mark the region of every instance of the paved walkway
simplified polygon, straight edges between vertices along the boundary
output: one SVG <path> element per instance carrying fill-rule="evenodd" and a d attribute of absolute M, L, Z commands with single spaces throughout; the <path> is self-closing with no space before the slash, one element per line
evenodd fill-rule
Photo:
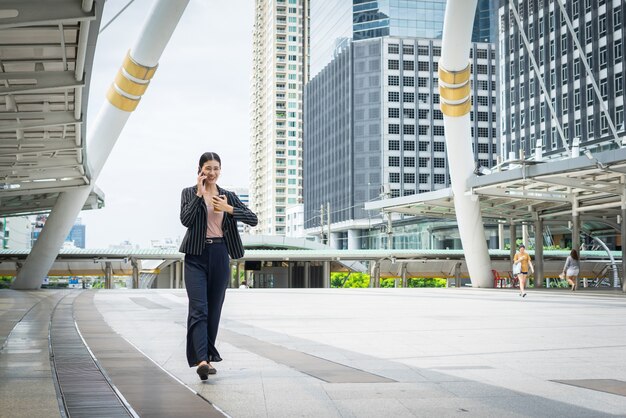
<path fill-rule="evenodd" d="M 215 364 L 219 373 L 203 383 L 186 364 L 184 351 L 187 297 L 184 290 L 120 290 L 72 293 L 74 319 L 101 370 L 132 414 L 143 416 L 201 416 L 185 409 L 195 401 L 205 416 L 260 417 L 310 416 L 315 417 L 422 417 L 443 416 L 500 417 L 557 416 L 590 417 L 626 415 L 626 298 L 622 293 L 556 290 L 529 291 L 527 298 L 520 298 L 514 290 L 454 289 L 321 289 L 229 290 L 226 298 L 218 347 L 225 361 Z M 0 416 L 19 416 L 4 411 L 20 406 L 4 374 L 11 369 L 7 348 L 15 335 L 10 334 L 0 355 Z M 13 312 L 19 298 L 37 306 L 42 294 L 60 296 L 52 292 L 34 292 L 37 297 L 1 291 L 0 298 L 1 317 L 0 330 L 7 329 L 6 320 L 17 321 Z M 43 398 L 38 385 L 24 387 L 31 398 Z"/>

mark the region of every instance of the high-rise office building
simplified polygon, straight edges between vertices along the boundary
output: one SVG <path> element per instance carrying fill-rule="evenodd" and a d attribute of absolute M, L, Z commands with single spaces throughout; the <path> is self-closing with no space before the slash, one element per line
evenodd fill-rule
<path fill-rule="evenodd" d="M 255 230 L 258 234 L 285 235 L 286 208 L 302 202 L 303 89 L 309 75 L 309 0 L 255 0 L 256 11 L 253 38 L 253 66 L 251 112 L 251 158 L 250 191 L 251 207 L 260 220 Z"/>
<path fill-rule="evenodd" d="M 616 147 L 611 122 L 619 138 L 624 136 L 624 82 L 626 71 L 623 61 L 626 52 L 624 38 L 624 0 L 572 0 L 562 3 L 565 10 L 561 9 L 559 0 L 530 0 L 522 2 L 503 2 L 499 10 L 499 48 L 500 96 L 501 109 L 500 122 L 503 144 L 502 153 L 505 158 L 511 151 L 517 157 L 522 149 L 526 157 L 540 153 L 543 158 L 561 157 L 576 142 L 586 149 Z M 525 39 L 530 44 L 528 49 L 525 44 Z M 516 19 L 516 12 L 522 28 Z"/>
<path fill-rule="evenodd" d="M 332 240 L 338 248 L 371 248 L 377 244 L 369 240 L 371 233 L 371 214 L 363 209 L 363 203 L 380 198 L 381 194 L 391 198 L 438 190 L 449 186 L 449 175 L 444 136 L 443 116 L 440 110 L 437 75 L 441 46 L 440 40 L 392 36 L 354 42 L 307 84 L 305 91 L 305 214 L 305 227 L 311 235 L 319 233 L 320 205 L 330 204 Z M 495 102 L 496 98 L 495 51 L 493 43 L 474 43 L 471 50 L 473 107 L 471 112 L 474 158 L 480 166 L 491 167 L 496 163 L 497 147 Z"/>

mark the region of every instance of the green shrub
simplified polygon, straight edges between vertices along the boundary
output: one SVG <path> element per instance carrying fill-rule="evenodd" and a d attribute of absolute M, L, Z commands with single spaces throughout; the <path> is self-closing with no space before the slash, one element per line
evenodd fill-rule
<path fill-rule="evenodd" d="M 369 287 L 370 276 L 366 274 L 362 273 L 356 273 L 353 272 L 349 273 L 331 273 L 331 288 L 365 288 Z"/>
<path fill-rule="evenodd" d="M 10 276 L 0 276 L 0 289 L 5 288 L 10 288 L 10 286 L 14 277 Z"/>
<path fill-rule="evenodd" d="M 370 284 L 370 275 L 362 273 L 331 273 L 331 288 L 367 288 Z M 446 287 L 447 282 L 446 279 L 438 278 L 409 278 L 407 282 L 408 287 Z M 381 278 L 380 288 L 394 288 L 397 280 L 399 288 L 402 286 L 402 280 L 399 278 Z"/>
<path fill-rule="evenodd" d="M 446 287 L 447 282 L 446 279 L 438 278 L 412 278 L 407 280 L 408 287 L 430 287 L 428 288 L 437 287 Z"/>
<path fill-rule="evenodd" d="M 396 279 L 394 278 L 385 278 L 381 279 L 380 287 L 383 288 L 393 288 L 395 287 Z M 401 288 L 401 279 L 399 285 Z"/>

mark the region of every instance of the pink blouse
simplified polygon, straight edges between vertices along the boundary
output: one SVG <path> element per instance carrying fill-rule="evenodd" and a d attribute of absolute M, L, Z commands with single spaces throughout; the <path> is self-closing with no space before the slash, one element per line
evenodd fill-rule
<path fill-rule="evenodd" d="M 214 211 L 212 204 L 207 204 L 207 227 L 206 238 L 212 238 L 223 237 L 222 223 L 224 216 L 224 211 Z"/>

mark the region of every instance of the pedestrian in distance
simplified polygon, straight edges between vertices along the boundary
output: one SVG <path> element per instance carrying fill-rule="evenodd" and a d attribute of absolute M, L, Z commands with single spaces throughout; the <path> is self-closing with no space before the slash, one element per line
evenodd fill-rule
<path fill-rule="evenodd" d="M 196 185 L 182 189 L 180 217 L 181 222 L 187 229 L 179 251 L 185 254 L 184 265 L 185 284 L 189 302 L 187 325 L 187 336 L 186 353 L 189 366 L 194 367 L 201 380 L 207 380 L 209 374 L 216 374 L 216 369 L 210 364 L 222 360 L 215 345 L 225 292 L 230 278 L 229 259 L 239 259 L 245 254 L 237 226 L 237 220 L 254 227 L 257 223 L 257 216 L 232 192 L 218 186 L 217 181 L 221 172 L 221 159 L 216 153 L 208 152 L 201 155 L 197 170 Z"/>
<path fill-rule="evenodd" d="M 242 289 L 248 289 L 249 287 L 246 280 L 243 280 L 240 285 L 239 288 Z"/>
<path fill-rule="evenodd" d="M 568 283 L 571 287 L 571 291 L 576 291 L 578 287 L 578 276 L 580 272 L 580 266 L 579 255 L 576 249 L 573 249 L 570 254 L 567 258 L 563 269 L 563 273 Z"/>
<path fill-rule="evenodd" d="M 525 297 L 526 295 L 525 289 L 528 272 L 534 272 L 534 268 L 529 254 L 525 250 L 525 246 L 520 244 L 518 252 L 514 255 L 514 264 L 519 263 L 519 272 L 517 275 L 519 283 L 520 289 L 519 296 Z"/>

